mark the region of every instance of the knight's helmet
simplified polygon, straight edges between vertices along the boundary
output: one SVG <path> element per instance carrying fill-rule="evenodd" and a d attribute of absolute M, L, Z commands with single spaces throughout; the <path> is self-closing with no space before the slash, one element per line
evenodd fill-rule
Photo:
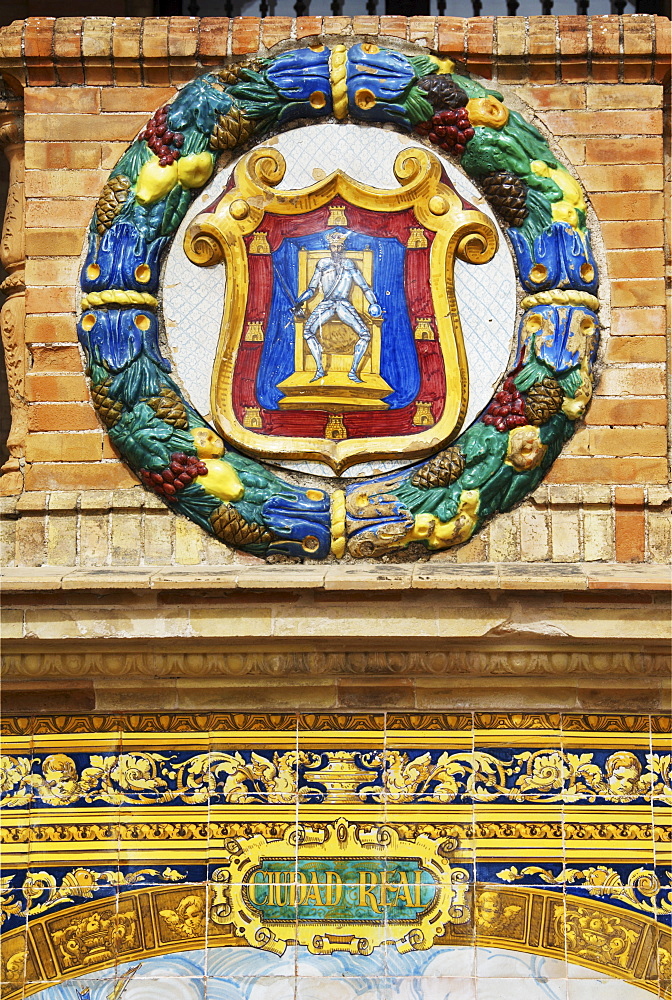
<path fill-rule="evenodd" d="M 335 229 L 328 232 L 325 238 L 330 251 L 341 251 L 344 247 L 349 235 L 350 235 L 347 230 L 341 230 Z"/>

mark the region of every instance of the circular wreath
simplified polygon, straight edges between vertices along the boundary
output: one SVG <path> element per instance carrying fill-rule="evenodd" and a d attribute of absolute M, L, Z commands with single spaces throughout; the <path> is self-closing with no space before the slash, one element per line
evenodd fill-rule
<path fill-rule="evenodd" d="M 509 510 L 538 485 L 584 413 L 592 394 L 591 374 L 598 344 L 598 276 L 586 224 L 586 206 L 580 185 L 554 157 L 541 133 L 504 104 L 502 95 L 457 72 L 452 62 L 423 54 L 411 56 L 365 43 L 328 49 L 319 45 L 208 73 L 186 85 L 170 104 L 158 110 L 115 166 L 99 198 L 89 230 L 88 250 L 81 276 L 82 297 L 78 333 L 87 357 L 93 402 L 116 448 L 148 489 L 226 543 L 260 556 L 323 559 L 329 554 L 371 558 L 419 542 L 431 551 L 464 543 L 496 512 Z M 419 135 L 452 157 L 479 186 L 504 225 L 516 255 L 519 280 L 524 291 L 515 363 L 481 416 L 449 446 L 424 463 L 331 492 L 292 485 L 226 443 L 191 406 L 170 374 L 171 365 L 161 352 L 158 314 L 161 261 L 193 198 L 210 181 L 218 158 L 230 159 L 253 141 L 292 122 L 315 118 L 391 124 Z"/>

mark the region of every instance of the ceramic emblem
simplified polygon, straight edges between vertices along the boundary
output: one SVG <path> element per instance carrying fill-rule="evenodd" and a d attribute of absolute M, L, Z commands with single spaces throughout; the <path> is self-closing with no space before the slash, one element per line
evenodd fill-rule
<path fill-rule="evenodd" d="M 586 224 L 586 204 L 580 185 L 555 158 L 541 134 L 505 103 L 502 95 L 457 72 L 452 62 L 419 52 L 413 56 L 366 44 L 303 47 L 251 65 L 238 64 L 201 76 L 157 112 L 116 166 L 96 206 L 83 273 L 79 336 L 89 359 L 92 399 L 113 443 L 148 489 L 226 543 L 270 559 L 376 558 L 416 544 L 415 554 L 464 544 L 488 518 L 514 506 L 539 484 L 589 405 L 598 338 L 598 276 Z M 517 344 L 509 337 L 516 318 L 503 238 L 492 213 L 503 223 L 515 255 L 521 298 Z M 192 271 L 174 257 L 162 280 L 162 263 L 177 232 Z M 172 281 L 176 268 L 207 274 L 189 294 L 189 279 Z M 209 190 L 217 162 L 224 171 Z"/>

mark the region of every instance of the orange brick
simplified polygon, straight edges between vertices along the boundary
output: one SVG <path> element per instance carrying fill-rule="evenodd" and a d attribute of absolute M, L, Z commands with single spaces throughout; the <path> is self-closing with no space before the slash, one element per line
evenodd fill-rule
<path fill-rule="evenodd" d="M 54 431 L 75 431 L 100 429 L 100 423 L 91 404 L 87 403 L 34 403 L 29 406 L 28 415 L 28 427 L 31 432 Z"/>
<path fill-rule="evenodd" d="M 659 336 L 617 336 L 609 339 L 605 358 L 608 362 L 619 363 L 666 363 L 666 338 Z"/>
<path fill-rule="evenodd" d="M 148 18 L 143 21 L 142 42 L 142 52 L 144 58 L 155 59 L 166 59 L 168 54 L 168 18 L 164 17 L 157 17 L 155 18 Z"/>
<path fill-rule="evenodd" d="M 79 402 L 87 400 L 89 396 L 84 374 L 69 375 L 37 374 L 30 372 L 26 376 L 26 397 L 29 401 L 40 402 Z"/>
<path fill-rule="evenodd" d="M 55 84 L 55 69 L 52 58 L 53 32 L 55 20 L 53 17 L 30 17 L 26 20 L 23 38 L 25 60 L 27 69 L 28 80 L 29 86 L 50 86 Z"/>
<path fill-rule="evenodd" d="M 262 37 L 262 43 L 265 47 L 270 48 L 282 41 L 289 39 L 291 36 L 292 18 L 288 17 L 267 17 L 262 19 L 261 23 Z M 370 21 L 374 22 L 374 27 L 368 30 L 375 35 L 377 29 L 377 18 L 361 18 L 360 21 Z M 363 34 L 367 33 L 367 29 L 362 27 L 361 32 Z"/>
<path fill-rule="evenodd" d="M 220 63 L 227 53 L 229 26 L 229 17 L 207 17 L 201 19 L 200 24 L 198 52 L 200 60 L 205 64 Z"/>
<path fill-rule="evenodd" d="M 308 37 L 321 35 L 322 26 L 322 18 L 315 16 L 303 16 L 295 19 L 295 29 L 297 39 L 302 39 Z"/>
<path fill-rule="evenodd" d="M 571 82 L 586 80 L 588 68 L 588 23 L 585 16 L 566 16 L 560 15 L 558 19 L 558 24 L 560 43 L 560 68 L 562 80 Z"/>
<path fill-rule="evenodd" d="M 39 200 L 29 199 L 26 205 L 26 229 L 51 226 L 53 228 L 66 228 L 79 225 L 82 241 L 84 237 L 84 231 L 90 221 L 92 213 L 92 201 L 88 199 L 79 199 Z"/>
<path fill-rule="evenodd" d="M 560 455 L 544 481 L 551 484 L 571 483 L 592 484 L 632 483 L 653 484 L 664 484 L 667 480 L 667 461 L 663 458 L 644 457 L 614 458 L 571 456 L 565 457 Z"/>
<path fill-rule="evenodd" d="M 585 162 L 585 157 L 586 143 L 585 139 L 565 138 L 559 142 L 560 147 L 573 165 L 577 166 Z"/>
<path fill-rule="evenodd" d="M 97 461 L 102 458 L 103 440 L 102 431 L 92 432 L 68 433 L 60 431 L 49 433 L 33 433 L 28 436 L 26 448 L 26 461 L 31 462 L 80 462 Z"/>
<path fill-rule="evenodd" d="M 602 372 L 597 388 L 600 396 L 634 396 L 638 397 L 664 395 L 666 387 L 664 373 L 661 369 L 652 367 L 648 368 L 617 368 L 611 367 Z"/>
<path fill-rule="evenodd" d="M 665 269 L 664 253 L 661 247 L 656 249 L 620 250 L 610 250 L 607 254 L 609 273 L 612 278 L 645 278 L 652 279 L 664 277 Z"/>
<path fill-rule="evenodd" d="M 39 88 L 29 87 L 24 90 L 24 108 L 27 113 L 50 114 L 58 113 L 97 114 L 100 109 L 100 90 L 96 87 L 79 87 L 75 89 L 43 87 Z"/>
<path fill-rule="evenodd" d="M 33 228 L 25 230 L 25 242 L 26 252 L 33 256 L 72 256 L 77 257 L 81 254 L 85 233 L 83 228 L 74 229 L 70 228 L 46 229 Z"/>
<path fill-rule="evenodd" d="M 126 467 L 118 461 L 112 462 L 70 463 L 35 463 L 27 470 L 25 481 L 27 490 L 89 490 L 124 489 L 136 485 L 138 481 Z"/>
<path fill-rule="evenodd" d="M 672 62 L 672 23 L 667 17 L 655 16 L 654 21 L 655 47 L 654 77 L 658 83 L 664 84 L 669 81 Z"/>
<path fill-rule="evenodd" d="M 624 15 L 622 19 L 623 31 L 623 78 L 626 83 L 648 82 L 652 77 L 652 67 L 654 47 L 652 30 L 653 26 L 652 19 L 639 16 Z"/>
<path fill-rule="evenodd" d="M 25 182 L 26 197 L 31 198 L 64 198 L 79 197 L 97 198 L 107 178 L 108 170 L 62 170 L 46 171 L 27 170 Z"/>
<path fill-rule="evenodd" d="M 255 17 L 239 17 L 233 19 L 232 40 L 232 53 L 235 55 L 252 53 L 256 51 L 259 45 L 260 25 L 260 19 Z"/>
<path fill-rule="evenodd" d="M 352 23 L 353 34 L 358 35 L 366 35 L 377 36 L 379 32 L 379 17 L 371 15 L 354 15 Z M 265 21 L 270 20 L 269 18 L 265 18 L 262 22 L 262 33 L 265 26 Z"/>
<path fill-rule="evenodd" d="M 667 423 L 667 405 L 665 399 L 641 399 L 631 398 L 623 400 L 602 398 L 593 399 L 586 416 L 586 425 L 618 426 L 632 424 L 633 420 L 637 421 L 638 425 L 663 426 Z"/>
<path fill-rule="evenodd" d="M 112 458 L 120 460 L 120 454 L 112 444 L 107 434 L 103 434 L 102 458 L 105 459 Z"/>
<path fill-rule="evenodd" d="M 351 29 L 352 21 L 351 17 L 339 16 L 329 16 L 323 18 L 322 31 L 325 34 L 342 34 L 349 33 Z"/>
<path fill-rule="evenodd" d="M 32 285 L 61 286 L 65 284 L 75 285 L 78 275 L 79 263 L 76 258 L 64 258 L 36 259 L 28 259 L 26 263 L 26 283 Z"/>
<path fill-rule="evenodd" d="M 624 192 L 613 193 L 595 193 L 591 195 L 591 201 L 600 220 L 628 220 L 663 219 L 664 201 L 661 193 L 635 192 Z"/>
<path fill-rule="evenodd" d="M 137 88 L 131 87 L 115 87 L 111 89 L 102 89 L 101 94 L 101 111 L 111 113 L 132 113 L 144 110 L 149 114 L 154 112 L 157 108 L 170 101 L 177 91 L 174 87 Z"/>
<path fill-rule="evenodd" d="M 26 139 L 50 141 L 56 136 L 61 140 L 123 140 L 130 141 L 146 123 L 147 117 L 146 113 L 139 114 L 102 114 L 95 116 L 62 115 L 42 116 L 25 115 Z"/>
<path fill-rule="evenodd" d="M 496 43 L 498 55 L 498 79 L 504 82 L 519 82 L 527 79 L 528 74 L 525 58 L 527 40 L 525 30 L 525 22 L 515 17 L 498 17 L 495 22 L 497 39 Z"/>
<path fill-rule="evenodd" d="M 140 49 L 142 25 L 142 18 L 127 18 L 117 17 L 113 26 L 112 43 L 114 76 L 116 84 L 122 86 L 134 86 L 139 87 L 142 81 L 140 62 Z"/>
<path fill-rule="evenodd" d="M 443 55 L 462 61 L 464 57 L 465 45 L 465 20 L 460 17 L 442 16 L 437 18 L 438 28 L 438 51 Z"/>
<path fill-rule="evenodd" d="M 643 506 L 644 502 L 644 491 L 642 487 L 626 486 L 616 486 L 614 492 L 614 500 L 616 505 L 625 506 Z"/>
<path fill-rule="evenodd" d="M 585 427 L 579 430 L 566 447 L 565 454 L 623 457 L 632 456 L 665 456 L 667 448 L 667 434 L 664 426 L 648 427 L 601 427 Z"/>
<path fill-rule="evenodd" d="M 32 373 L 38 373 L 42 372 L 57 373 L 82 372 L 82 362 L 79 350 L 76 346 L 50 346 L 35 346 L 31 348 L 33 362 Z"/>
<path fill-rule="evenodd" d="M 26 287 L 26 306 L 27 312 L 44 313 L 51 311 L 56 312 L 74 312 L 75 306 L 75 282 L 64 287 Z"/>
<path fill-rule="evenodd" d="M 548 112 L 543 119 L 551 132 L 556 136 L 569 135 L 588 135 L 597 134 L 618 136 L 623 135 L 660 135 L 662 131 L 662 112 L 658 111 L 588 111 Z"/>
<path fill-rule="evenodd" d="M 0 32 L 0 58 L 11 60 L 21 59 L 23 52 L 23 38 L 25 30 L 25 21 L 17 19 L 12 23 L 5 25 Z"/>
<path fill-rule="evenodd" d="M 619 109 L 656 109 L 662 107 L 662 87 L 656 85 L 616 84 L 609 85 L 597 84 L 587 86 L 587 107 L 598 110 Z"/>
<path fill-rule="evenodd" d="M 525 87 L 518 91 L 520 97 L 532 107 L 542 110 L 579 110 L 585 108 L 585 85 L 581 84 L 571 85 L 543 86 Z"/>
<path fill-rule="evenodd" d="M 101 167 L 109 171 L 118 161 L 128 147 L 128 142 L 108 142 L 101 144 Z"/>
<path fill-rule="evenodd" d="M 27 142 L 25 146 L 25 164 L 27 169 L 94 169 L 100 167 L 101 157 L 101 147 L 99 143 L 93 142 L 55 142 Z"/>
<path fill-rule="evenodd" d="M 39 343 L 58 343 L 77 342 L 75 319 L 71 314 L 38 315 L 27 314 L 25 324 L 25 341 L 30 344 Z"/>
<path fill-rule="evenodd" d="M 664 239 L 664 230 L 662 221 L 630 222 L 615 221 L 611 222 L 603 222 L 600 228 L 606 249 L 620 249 L 656 247 L 662 247 Z"/>
<path fill-rule="evenodd" d="M 615 513 L 615 553 L 617 562 L 643 562 L 645 555 L 645 513 L 643 507 L 639 509 L 625 509 L 617 507 Z"/>
<path fill-rule="evenodd" d="M 612 311 L 611 320 L 611 336 L 624 336 L 641 337 L 646 336 L 665 337 L 667 327 L 665 309 L 616 309 Z"/>
<path fill-rule="evenodd" d="M 663 158 L 663 143 L 662 138 L 652 137 L 646 137 L 610 139 L 591 138 L 586 139 L 586 163 L 595 163 L 613 164 L 622 163 L 661 163 Z"/>
<path fill-rule="evenodd" d="M 663 169 L 662 164 L 647 164 L 640 165 L 634 164 L 612 165 L 585 165 L 578 168 L 579 175 L 584 185 L 588 191 L 603 192 L 607 191 L 630 192 L 641 190 L 663 190 Z"/>
<path fill-rule="evenodd" d="M 554 84 L 556 77 L 555 65 L 556 59 L 556 18 L 547 15 L 530 18 L 528 24 L 529 75 L 531 80 L 538 83 L 545 83 Z"/>
<path fill-rule="evenodd" d="M 113 68 L 111 59 L 113 18 L 103 16 L 85 17 L 82 32 L 82 51 L 86 82 L 90 85 L 108 86 L 114 82 Z"/>
<path fill-rule="evenodd" d="M 166 86 L 170 83 L 168 63 L 168 18 L 157 17 L 159 18 L 146 18 L 143 23 L 142 41 L 143 51 L 143 58 L 142 62 L 144 83 L 148 86 Z"/>
<path fill-rule="evenodd" d="M 53 52 L 60 86 L 78 86 L 84 84 L 84 73 L 81 58 L 81 37 L 83 17 L 59 17 L 55 25 L 53 40 Z"/>
<path fill-rule="evenodd" d="M 191 58 L 196 54 L 198 39 L 198 21 L 197 17 L 177 16 L 172 16 L 169 21 L 168 40 L 168 52 L 171 57 L 184 58 Z"/>
<path fill-rule="evenodd" d="M 387 15 L 380 18 L 380 26 L 381 34 L 406 39 L 407 27 L 406 17 Z M 306 19 L 297 19 L 297 24 L 302 21 Z"/>
<path fill-rule="evenodd" d="M 467 23 L 466 51 L 467 55 L 467 67 L 472 71 L 487 78 L 491 78 L 493 70 L 492 57 L 494 45 L 494 27 L 495 19 L 491 17 L 470 18 Z"/>
<path fill-rule="evenodd" d="M 436 19 L 432 17 L 422 16 L 413 16 L 408 18 L 408 40 L 423 46 L 430 47 L 434 47 L 434 37 L 436 25 Z"/>
<path fill-rule="evenodd" d="M 620 49 L 620 19 L 616 16 L 609 15 L 605 16 L 594 16 L 590 18 L 592 33 L 592 74 L 594 81 L 617 82 L 619 77 Z"/>

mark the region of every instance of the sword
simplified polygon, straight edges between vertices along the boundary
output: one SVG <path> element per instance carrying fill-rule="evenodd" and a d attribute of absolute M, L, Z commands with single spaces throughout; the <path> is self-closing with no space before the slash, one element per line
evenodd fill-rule
<path fill-rule="evenodd" d="M 292 315 L 285 325 L 283 329 L 285 329 L 294 322 L 294 315 L 296 312 L 298 306 L 298 302 L 291 292 L 284 277 L 278 267 L 274 259 L 272 263 L 274 273 L 278 280 L 280 286 L 291 306 Z"/>

